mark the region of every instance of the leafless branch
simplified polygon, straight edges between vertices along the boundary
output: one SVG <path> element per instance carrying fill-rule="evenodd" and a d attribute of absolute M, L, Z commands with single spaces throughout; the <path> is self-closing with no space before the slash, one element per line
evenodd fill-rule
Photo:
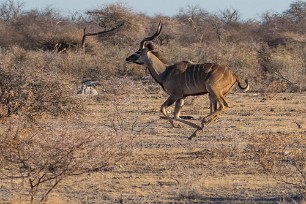
<path fill-rule="evenodd" d="M 94 32 L 90 32 L 86 33 L 86 26 L 83 30 L 84 33 L 82 39 L 81 46 L 84 50 L 85 45 L 85 41 L 87 36 L 94 36 L 108 33 L 112 32 L 118 29 L 124 25 L 124 22 L 122 22 L 118 24 L 114 27 L 108 30 L 104 31 Z"/>

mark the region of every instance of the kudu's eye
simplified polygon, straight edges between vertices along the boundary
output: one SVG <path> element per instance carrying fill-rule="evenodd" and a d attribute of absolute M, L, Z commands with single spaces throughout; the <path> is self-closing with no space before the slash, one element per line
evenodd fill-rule
<path fill-rule="evenodd" d="M 148 49 L 150 51 L 154 50 L 154 46 L 152 42 L 148 43 L 146 46 Z"/>

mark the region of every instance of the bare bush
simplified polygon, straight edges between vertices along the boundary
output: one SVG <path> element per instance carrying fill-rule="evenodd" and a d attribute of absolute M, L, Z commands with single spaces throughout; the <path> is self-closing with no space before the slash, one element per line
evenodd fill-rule
<path fill-rule="evenodd" d="M 272 49 L 268 46 L 264 44 L 258 49 L 257 54 L 258 61 L 262 80 L 267 86 L 267 90 L 271 92 L 279 92 L 290 91 L 294 92 L 299 91 L 303 89 L 303 84 L 302 82 L 304 77 L 303 70 L 304 61 L 302 55 L 295 53 L 300 49 L 291 50 L 284 46 L 280 46 L 276 49 Z M 279 84 L 276 86 L 274 85 Z"/>
<path fill-rule="evenodd" d="M 91 10 L 86 12 L 88 16 L 88 21 L 93 24 L 98 26 L 100 31 L 104 31 L 109 30 L 116 27 L 121 24 L 125 24 L 120 30 L 120 32 L 111 32 L 105 35 L 101 36 L 100 35 L 101 39 L 111 42 L 116 45 L 123 43 L 130 43 L 132 37 L 140 35 L 139 31 L 144 30 L 139 22 L 138 23 L 137 16 L 132 12 L 133 11 L 121 3 L 111 4 L 105 6 L 100 9 Z"/>
<path fill-rule="evenodd" d="M 268 135 L 260 137 L 253 138 L 254 145 L 251 145 L 249 150 L 253 154 L 252 156 L 264 172 L 268 175 L 272 177 L 276 180 L 286 185 L 289 191 L 294 191 L 301 199 L 305 198 L 306 194 L 306 151 L 305 140 L 304 136 L 300 135 L 290 135 L 284 136 L 287 138 L 281 137 L 278 135 Z"/>
<path fill-rule="evenodd" d="M 23 74 L 15 70 L 11 70 L 10 72 L 6 72 L 0 69 L 0 119 L 4 119 L 10 117 L 14 115 L 24 116 L 27 118 L 32 118 L 32 119 L 36 116 L 40 116 L 44 114 L 48 114 L 56 116 L 67 115 L 74 112 L 78 112 L 80 105 L 62 86 L 58 83 L 43 81 L 33 82 L 27 81 Z"/>
<path fill-rule="evenodd" d="M 21 47 L 28 50 L 42 49 L 45 50 L 53 50 L 60 51 L 66 48 L 75 48 L 80 43 L 81 37 L 81 32 L 76 25 L 70 22 L 60 15 L 55 9 L 49 8 L 42 10 L 33 10 L 26 12 L 22 10 L 22 7 L 18 7 L 20 11 L 15 15 L 14 19 L 10 19 L 5 21 L 0 21 L 1 26 L 6 29 L 0 30 L 1 37 L 3 36 L 0 40 L 0 46 L 8 48 L 12 46 L 12 45 Z"/>
<path fill-rule="evenodd" d="M 220 17 L 225 24 L 234 24 L 240 21 L 240 15 L 238 10 L 234 9 L 226 9 L 222 11 L 220 11 Z"/>
<path fill-rule="evenodd" d="M 182 60 L 191 60 L 195 62 L 210 62 L 225 63 L 236 69 L 245 68 L 253 79 L 260 84 L 268 84 L 272 81 L 271 86 L 277 87 L 275 91 L 295 91 L 304 90 L 303 82 L 305 78 L 303 65 L 304 61 L 303 47 L 305 39 L 304 34 L 294 29 L 286 30 L 292 24 L 290 19 L 303 19 L 304 4 L 298 2 L 290 7 L 287 11 L 281 14 L 275 13 L 265 13 L 262 22 L 251 21 L 243 22 L 239 17 L 239 13 L 235 10 L 227 9 L 216 14 L 210 13 L 196 6 L 188 6 L 180 10 L 176 17 L 157 16 L 153 18 L 134 12 L 123 4 L 119 3 L 106 5 L 101 8 L 88 11 L 81 17 L 74 17 L 70 20 L 59 15 L 57 11 L 51 8 L 40 11 L 34 10 L 27 12 L 19 12 L 18 17 L 7 21 L 1 20 L 0 24 L 3 28 L 1 32 L 0 46 L 10 51 L 15 51 L 9 47 L 16 46 L 25 49 L 11 57 L 11 66 L 18 62 L 17 67 L 38 67 L 49 72 L 56 70 L 68 76 L 72 76 L 80 79 L 84 76 L 106 79 L 111 76 L 125 74 L 143 76 L 145 71 L 128 67 L 123 62 L 130 50 L 141 37 L 151 29 L 152 22 L 162 20 L 165 26 L 165 31 L 158 39 L 161 50 L 165 51 L 168 61 L 175 62 Z M 78 53 L 83 33 L 82 28 L 86 27 L 89 33 L 94 33 L 113 28 L 124 21 L 124 25 L 119 29 L 88 40 L 86 54 Z M 255 50 L 261 45 L 261 41 L 267 42 L 271 50 L 271 57 L 269 62 L 263 62 L 265 53 L 258 54 Z M 30 54 L 26 51 L 38 49 L 48 51 L 52 50 L 61 52 L 69 50 L 75 50 L 64 55 L 41 54 L 41 50 Z M 265 86 L 255 89 L 263 92 Z M 43 57 L 41 61 L 36 60 L 36 57 Z M 270 71 L 265 70 L 265 66 L 269 66 Z M 293 60 L 294 56 L 298 56 L 297 60 Z M 258 61 L 253 60 L 257 55 Z M 264 51 L 259 48 L 258 52 Z M 273 87 L 269 90 L 274 91 Z"/>
<path fill-rule="evenodd" d="M 185 8 L 182 8 L 176 18 L 178 21 L 183 23 L 188 26 L 184 28 L 184 32 L 183 32 L 180 40 L 183 45 L 194 43 L 201 43 L 202 41 L 207 42 L 213 42 L 220 38 L 221 34 L 221 25 L 222 23 L 218 17 L 214 15 L 209 13 L 203 9 L 197 6 L 192 6 L 190 5 Z"/>
<path fill-rule="evenodd" d="M 0 133 L 0 157 L 1 177 L 2 181 L 24 182 L 31 201 L 32 202 L 35 200 L 45 201 L 50 193 L 61 181 L 69 176 L 78 175 L 95 171 L 100 171 L 117 161 L 124 155 L 125 147 L 122 137 L 116 139 L 110 134 L 104 134 L 98 131 L 94 131 L 84 128 L 73 131 L 67 131 L 64 123 L 58 127 L 43 125 L 33 125 L 21 124 L 17 121 L 10 122 Z"/>
<path fill-rule="evenodd" d="M 306 22 L 305 24 L 306 16 L 306 2 L 301 1 L 298 1 L 291 3 L 289 9 L 287 9 L 284 13 L 284 20 L 288 20 L 290 24 L 288 27 L 298 32 L 298 33 L 302 33 L 305 34 Z"/>

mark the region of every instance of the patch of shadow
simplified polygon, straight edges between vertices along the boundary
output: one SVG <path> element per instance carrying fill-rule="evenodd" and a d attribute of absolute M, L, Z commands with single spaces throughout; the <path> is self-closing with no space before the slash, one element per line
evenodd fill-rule
<path fill-rule="evenodd" d="M 192 116 L 180 116 L 181 119 L 188 120 L 197 120 Z M 160 116 L 161 119 L 168 119 L 168 118 L 164 116 Z M 174 117 L 170 117 L 170 119 L 174 119 Z"/>
<path fill-rule="evenodd" d="M 186 196 L 181 195 L 177 198 L 174 199 L 178 201 L 177 203 L 182 203 L 180 202 L 191 204 L 204 204 L 202 203 L 209 204 L 269 204 L 290 203 L 300 203 L 305 200 L 300 196 L 283 197 L 281 196 L 272 197 L 264 198 L 266 197 L 252 198 L 251 199 L 245 198 L 241 198 L 215 197 L 208 197 L 196 195 L 191 195 L 186 197 Z"/>

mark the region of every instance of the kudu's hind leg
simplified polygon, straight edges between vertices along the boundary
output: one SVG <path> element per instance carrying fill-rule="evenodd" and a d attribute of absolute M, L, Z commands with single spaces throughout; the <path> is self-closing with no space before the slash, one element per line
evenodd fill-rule
<path fill-rule="evenodd" d="M 213 97 L 211 95 L 209 96 L 210 102 L 210 114 L 211 114 L 215 111 L 217 110 L 217 100 Z"/>
<path fill-rule="evenodd" d="M 213 97 L 210 93 L 209 97 L 210 103 L 210 114 L 202 119 L 201 125 L 204 130 L 204 126 L 207 125 L 212 122 L 217 118 L 217 116 L 211 117 L 213 113 L 217 111 L 217 105 L 218 103 L 214 96 Z"/>
<path fill-rule="evenodd" d="M 216 116 L 208 120 L 206 119 L 211 115 L 216 111 L 217 111 L 217 101 L 215 96 L 211 94 L 209 94 L 210 106 L 210 114 L 208 116 L 204 117 L 201 123 L 201 127 L 197 128 L 193 134 L 188 138 L 190 140 L 195 137 L 196 137 L 197 133 L 202 131 L 203 132 L 205 125 L 209 125 L 208 124 L 216 119 Z"/>
<path fill-rule="evenodd" d="M 216 120 L 217 116 L 222 112 L 228 107 L 228 104 L 225 99 L 223 95 L 219 94 L 210 94 L 210 99 L 211 113 L 207 116 L 203 118 L 202 123 L 202 127 L 204 127 L 204 125 L 207 125 L 215 120 Z M 217 103 L 219 103 L 219 107 L 217 110 Z"/>

